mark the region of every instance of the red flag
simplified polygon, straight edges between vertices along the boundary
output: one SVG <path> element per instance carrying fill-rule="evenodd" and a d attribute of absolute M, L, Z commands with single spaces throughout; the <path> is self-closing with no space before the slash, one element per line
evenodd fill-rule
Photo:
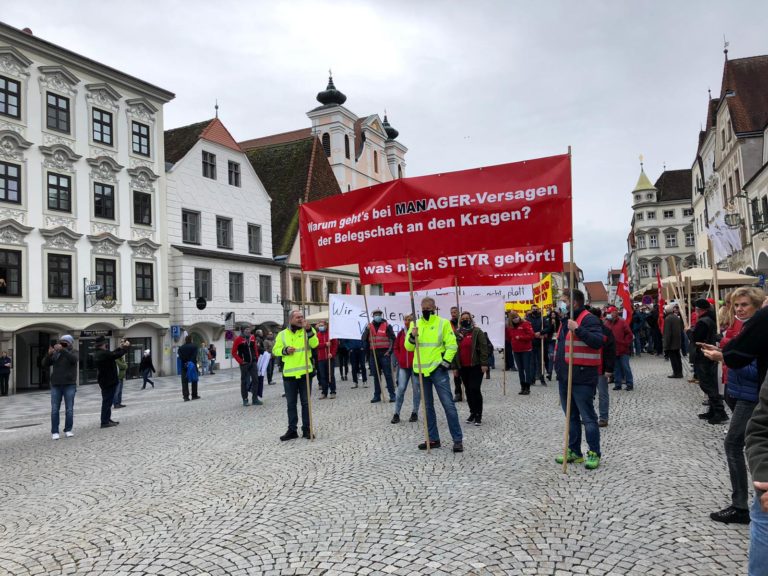
<path fill-rule="evenodd" d="M 413 178 L 405 178 L 300 205 L 299 214 L 301 245 L 301 261 L 304 271 L 342 265 L 409 257 L 413 260 L 426 257 L 569 242 L 572 238 L 570 156 L 563 155 L 489 167 Z"/>
<path fill-rule="evenodd" d="M 664 307 L 666 303 L 663 297 L 662 284 L 660 275 L 660 271 L 661 270 L 657 269 L 657 280 L 658 296 L 657 298 L 659 310 L 658 313 L 659 314 L 658 321 L 659 330 L 663 333 L 664 327 Z"/>
<path fill-rule="evenodd" d="M 347 283 L 344 294 L 345 293 L 347 295 L 351 295 L 351 284 L 349 283 Z"/>
<path fill-rule="evenodd" d="M 623 264 L 616 294 L 622 300 L 623 314 L 626 323 L 631 324 L 633 312 L 631 295 L 629 291 L 628 271 L 626 259 Z"/>

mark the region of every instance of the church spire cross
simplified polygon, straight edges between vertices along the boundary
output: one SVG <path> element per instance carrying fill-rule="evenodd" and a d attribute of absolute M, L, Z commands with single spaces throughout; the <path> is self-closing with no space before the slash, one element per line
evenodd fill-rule
<path fill-rule="evenodd" d="M 218 101 L 216 98 L 215 103 L 215 118 L 219 119 L 218 118 L 218 112 L 219 108 Z"/>

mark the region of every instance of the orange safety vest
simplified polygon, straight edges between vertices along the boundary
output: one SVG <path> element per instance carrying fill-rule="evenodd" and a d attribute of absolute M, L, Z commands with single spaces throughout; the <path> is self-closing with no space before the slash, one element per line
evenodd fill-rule
<path fill-rule="evenodd" d="M 390 340 L 387 334 L 388 323 L 385 321 L 380 324 L 377 330 L 372 322 L 369 326 L 369 344 L 372 349 L 386 349 L 390 348 Z"/>
<path fill-rule="evenodd" d="M 572 332 L 568 331 L 565 340 L 565 360 L 568 364 L 570 357 L 571 344 L 573 347 L 573 364 L 581 366 L 594 366 L 600 368 L 602 365 L 602 349 L 595 350 L 582 341 Z M 591 313 L 587 310 L 583 310 L 576 320 L 579 327 L 584 318 Z M 561 324 L 561 330 L 567 329 L 567 323 Z"/>

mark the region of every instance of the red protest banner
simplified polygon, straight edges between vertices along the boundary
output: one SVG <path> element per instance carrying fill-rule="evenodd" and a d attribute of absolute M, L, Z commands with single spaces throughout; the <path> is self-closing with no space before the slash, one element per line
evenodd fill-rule
<path fill-rule="evenodd" d="M 515 163 L 423 177 L 401 179 L 302 205 L 299 216 L 302 267 L 306 270 L 407 256 L 417 258 L 509 248 L 568 242 L 572 237 L 570 155 L 562 155 Z"/>
<path fill-rule="evenodd" d="M 458 279 L 458 283 L 461 288 L 480 286 L 530 286 L 539 281 L 539 273 L 531 274 L 523 273 L 521 274 L 507 274 L 484 277 L 481 282 L 471 283 L 463 283 L 460 276 Z M 457 283 L 457 277 L 453 276 L 445 276 L 441 277 L 434 277 L 424 281 L 414 282 L 414 291 L 425 290 L 454 289 Z M 382 289 L 384 293 L 409 292 L 409 285 L 406 279 L 407 282 L 382 283 Z"/>
<path fill-rule="evenodd" d="M 417 283 L 430 281 L 436 278 L 450 278 L 462 285 L 478 286 L 483 285 L 499 285 L 510 284 L 508 274 L 549 272 L 562 269 L 563 263 L 562 243 L 556 245 L 534 246 L 518 249 L 504 249 L 440 256 L 429 256 L 410 260 L 410 267 L 413 281 Z M 408 284 L 408 264 L 406 258 L 366 263 L 359 263 L 360 280 L 365 284 Z"/>

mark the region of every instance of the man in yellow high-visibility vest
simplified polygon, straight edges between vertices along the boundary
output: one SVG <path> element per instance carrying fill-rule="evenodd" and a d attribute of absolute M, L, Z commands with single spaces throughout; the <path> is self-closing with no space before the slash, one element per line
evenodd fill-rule
<path fill-rule="evenodd" d="M 463 437 L 457 410 L 453 399 L 450 382 L 451 363 L 458 350 L 455 335 L 450 321 L 435 315 L 435 300 L 426 296 L 421 302 L 422 316 L 407 332 L 404 344 L 407 351 L 415 351 L 418 343 L 418 353 L 413 356 L 413 373 L 422 375 L 424 386 L 424 400 L 427 413 L 427 419 L 430 448 L 441 447 L 433 401 L 433 385 L 443 407 L 454 444 L 453 452 L 463 452 Z M 421 443 L 418 447 L 423 450 L 427 448 L 427 443 Z"/>
<path fill-rule="evenodd" d="M 297 428 L 298 424 L 297 399 L 300 398 L 302 411 L 302 437 L 310 439 L 309 401 L 309 389 L 311 389 L 311 379 L 313 371 L 311 350 L 305 350 L 305 343 L 312 349 L 316 348 L 319 343 L 317 333 L 306 321 L 302 312 L 298 310 L 292 310 L 289 314 L 289 326 L 277 335 L 273 349 L 274 355 L 282 358 L 283 368 L 283 376 L 288 418 L 288 430 L 279 440 L 284 441 L 298 438 Z M 310 373 L 310 385 L 306 386 L 306 373 Z"/>

